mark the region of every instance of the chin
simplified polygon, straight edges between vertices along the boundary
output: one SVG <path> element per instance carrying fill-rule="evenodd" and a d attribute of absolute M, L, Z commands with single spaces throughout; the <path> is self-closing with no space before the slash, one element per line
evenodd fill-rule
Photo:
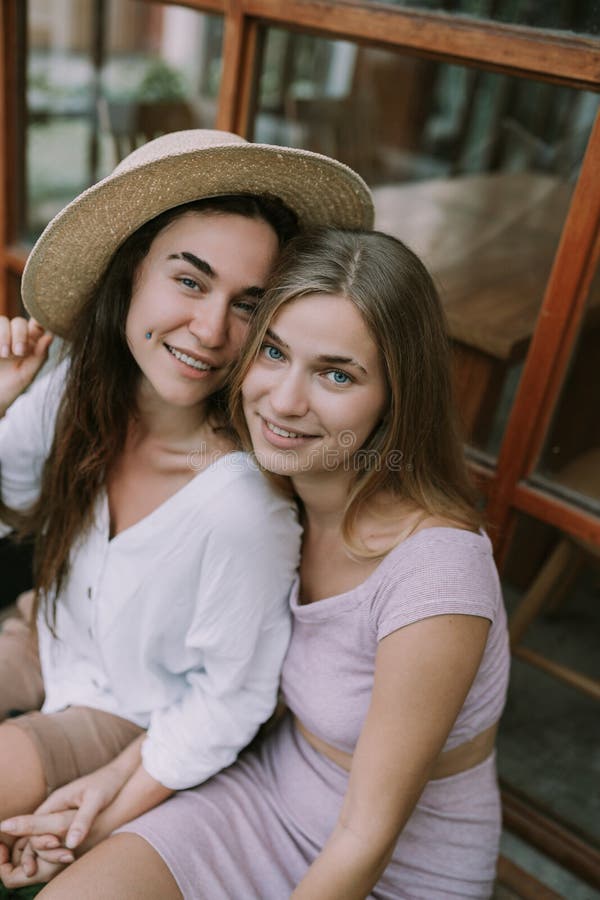
<path fill-rule="evenodd" d="M 294 476 L 298 471 L 300 467 L 299 461 L 292 456 L 276 450 L 272 448 L 264 449 L 258 449 L 254 448 L 254 455 L 259 465 L 265 470 L 275 475 L 290 476 Z"/>

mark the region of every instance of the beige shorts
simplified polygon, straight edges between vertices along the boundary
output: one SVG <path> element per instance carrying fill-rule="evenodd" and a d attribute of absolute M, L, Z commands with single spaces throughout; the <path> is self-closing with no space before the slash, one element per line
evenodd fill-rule
<path fill-rule="evenodd" d="M 110 713 L 87 707 L 73 706 L 55 713 L 32 712 L 8 720 L 10 724 L 23 729 L 34 743 L 44 770 L 48 794 L 57 788 L 97 769 L 111 761 L 144 730 L 127 720 Z"/>
<path fill-rule="evenodd" d="M 23 595 L 14 616 L 4 621 L 0 636 L 0 722 L 5 720 L 25 731 L 33 742 L 43 765 L 48 793 L 60 786 L 99 768 L 112 760 L 144 730 L 130 721 L 113 714 L 91 708 L 74 706 L 55 713 L 42 713 L 38 711 L 44 700 L 44 690 L 34 630 L 30 628 L 30 597 Z"/>

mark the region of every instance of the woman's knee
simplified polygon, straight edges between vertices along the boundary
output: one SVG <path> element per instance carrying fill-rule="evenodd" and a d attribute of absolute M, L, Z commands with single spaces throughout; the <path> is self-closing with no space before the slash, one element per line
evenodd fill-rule
<path fill-rule="evenodd" d="M 6 719 L 12 711 L 27 711 L 39 709 L 44 699 L 44 689 L 39 660 L 36 636 L 31 627 L 31 599 L 23 595 L 21 606 L 14 617 L 5 620 L 0 631 L 0 721 Z"/>
<path fill-rule="evenodd" d="M 0 820 L 19 814 L 32 812 L 46 797 L 46 780 L 42 761 L 34 741 L 27 732 L 10 722 L 0 723 L 0 770 L 3 776 L 0 780 Z"/>
<path fill-rule="evenodd" d="M 183 900 L 183 896 L 166 864 L 149 843 L 137 835 L 122 833 L 110 837 L 67 868 L 39 893 L 40 900 Z"/>

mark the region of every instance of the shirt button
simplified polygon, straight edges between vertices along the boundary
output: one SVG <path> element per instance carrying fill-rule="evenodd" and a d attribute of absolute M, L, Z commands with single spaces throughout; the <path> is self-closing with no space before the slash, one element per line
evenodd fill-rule
<path fill-rule="evenodd" d="M 92 589 L 93 588 L 89 587 L 87 589 L 87 595 L 88 599 L 91 599 L 92 597 Z"/>

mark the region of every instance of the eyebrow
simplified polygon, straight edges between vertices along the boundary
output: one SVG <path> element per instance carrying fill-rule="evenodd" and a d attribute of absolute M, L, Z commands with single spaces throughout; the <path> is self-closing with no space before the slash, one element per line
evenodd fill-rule
<path fill-rule="evenodd" d="M 198 257 L 194 254 L 188 251 L 182 251 L 179 253 L 168 255 L 168 260 L 175 259 L 182 259 L 188 262 L 205 275 L 212 279 L 216 278 L 217 274 L 208 262 Z M 240 291 L 239 296 L 261 298 L 265 292 L 264 288 L 257 286 L 249 286 Z"/>
<path fill-rule="evenodd" d="M 347 357 L 336 355 L 329 355 L 325 354 L 315 357 L 316 362 L 332 365 L 348 365 L 360 370 L 363 374 L 368 375 L 367 371 L 358 361 L 351 357 Z M 289 345 L 284 342 L 272 329 L 267 329 L 267 335 L 284 349 L 289 349 Z"/>
<path fill-rule="evenodd" d="M 208 262 L 187 251 L 183 251 L 179 253 L 169 255 L 167 259 L 183 259 L 188 262 L 204 274 L 211 278 L 215 278 L 216 274 Z"/>

